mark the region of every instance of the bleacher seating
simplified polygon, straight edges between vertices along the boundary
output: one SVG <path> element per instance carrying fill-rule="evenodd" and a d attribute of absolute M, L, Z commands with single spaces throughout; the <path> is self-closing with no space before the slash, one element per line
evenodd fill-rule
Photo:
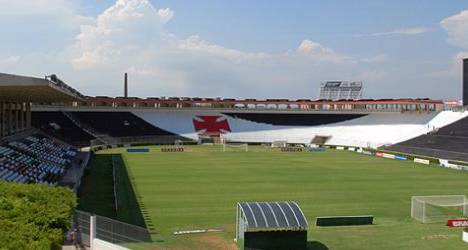
<path fill-rule="evenodd" d="M 393 145 L 386 147 L 385 149 L 407 153 L 413 154 L 430 156 L 440 158 L 455 160 L 468 161 L 468 118 L 464 118 L 458 121 L 427 134 Z"/>
<path fill-rule="evenodd" d="M 458 121 L 454 123 L 439 129 L 437 132 L 437 135 L 458 136 L 461 137 L 468 138 L 468 119 L 466 118 Z"/>
<path fill-rule="evenodd" d="M 0 146 L 0 179 L 7 181 L 26 183 L 41 183 L 51 185 L 55 185 L 60 179 L 70 165 L 72 161 L 77 154 L 77 149 L 67 145 L 55 141 L 49 138 L 38 135 L 33 135 L 19 140 L 11 141 Z"/>
<path fill-rule="evenodd" d="M 275 112 L 258 114 L 258 112 L 233 112 L 229 113 L 216 111 L 189 111 L 177 112 L 166 110 L 160 110 L 156 112 L 151 110 L 140 110 L 131 112 L 152 125 L 197 141 L 199 137 L 193 121 L 200 121 L 199 116 L 208 116 L 221 118 L 215 122 L 207 120 L 205 125 L 217 128 L 228 124 L 230 132 L 223 133 L 223 139 L 240 142 L 252 142 L 269 143 L 280 140 L 294 143 L 309 144 L 315 136 L 330 136 L 325 145 L 340 145 L 358 147 L 378 147 L 384 145 L 397 143 L 426 133 L 430 128 L 443 126 L 454 121 L 460 115 L 453 115 L 443 112 L 419 113 L 409 112 L 405 113 L 385 112 L 375 112 L 367 114 L 331 112 L 325 116 L 319 115 L 325 112 L 295 113 Z M 432 123 L 433 118 L 438 122 Z"/>
<path fill-rule="evenodd" d="M 34 127 L 51 136 L 57 138 L 70 144 L 78 147 L 89 146 L 91 140 L 96 138 L 79 127 L 61 112 L 38 111 L 34 111 L 31 116 L 32 124 Z"/>
<path fill-rule="evenodd" d="M 259 123 L 269 124 L 273 125 L 290 126 L 316 126 L 348 121 L 366 116 L 366 114 L 328 114 L 324 113 L 316 114 L 289 114 L 267 113 L 223 113 L 226 115 L 230 116 L 234 118 L 242 119 Z"/>
<path fill-rule="evenodd" d="M 144 136 L 174 136 L 175 134 L 159 128 L 151 124 L 129 112 L 73 112 L 73 116 L 80 120 L 83 123 L 87 124 L 95 130 L 109 135 L 113 137 Z"/>

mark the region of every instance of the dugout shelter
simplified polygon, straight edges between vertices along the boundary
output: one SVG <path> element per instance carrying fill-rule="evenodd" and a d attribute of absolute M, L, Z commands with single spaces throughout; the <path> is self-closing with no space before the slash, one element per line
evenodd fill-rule
<path fill-rule="evenodd" d="M 305 250 L 307 247 L 307 238 L 308 222 L 302 211 L 296 202 L 290 201 L 281 201 L 279 202 L 241 202 L 237 204 L 236 241 L 240 249 L 249 250 L 273 250 L 288 249 Z"/>

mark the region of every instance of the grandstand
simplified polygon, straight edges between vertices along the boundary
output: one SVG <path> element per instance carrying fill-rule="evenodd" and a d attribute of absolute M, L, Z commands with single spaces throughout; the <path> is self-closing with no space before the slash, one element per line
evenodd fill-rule
<path fill-rule="evenodd" d="M 88 146 L 90 141 L 97 138 L 76 124 L 66 116 L 63 112 L 55 111 L 45 111 L 43 112 L 33 112 L 31 118 L 32 122 L 32 126 L 51 136 L 59 139 L 77 147 Z"/>
<path fill-rule="evenodd" d="M 154 136 L 175 135 L 175 134 L 158 128 L 148 123 L 144 120 L 134 115 L 130 112 L 73 112 L 72 115 L 82 123 L 86 124 L 94 130 L 108 135 L 112 137 L 144 136 Z"/>
<path fill-rule="evenodd" d="M 436 158 L 450 159 L 468 162 L 468 118 L 465 117 L 455 122 L 443 127 L 434 130 L 428 133 L 406 141 L 386 147 L 386 149 L 394 151 L 403 152 L 411 154 L 430 156 Z"/>
<path fill-rule="evenodd" d="M 182 101 L 174 107 L 161 107 L 163 102 L 177 102 L 173 100 L 150 100 L 159 103 L 146 106 L 141 106 L 142 99 L 128 99 L 132 104 L 127 103 L 123 107 L 120 99 L 104 98 L 113 100 L 111 104 L 98 103 L 92 98 L 88 98 L 88 104 L 81 106 L 62 106 L 59 111 L 57 107 L 43 106 L 33 106 L 33 112 L 61 112 L 68 115 L 69 119 L 95 137 L 114 137 L 179 136 L 186 140 L 199 141 L 200 137 L 223 137 L 230 141 L 264 143 L 270 143 L 276 140 L 285 140 L 291 143 L 309 143 L 316 136 L 329 136 L 328 145 L 344 145 L 366 147 L 378 147 L 383 145 L 397 143 L 424 134 L 428 131 L 428 124 L 433 121 L 439 121 L 441 116 L 450 111 L 441 111 L 444 102 L 427 100 L 419 100 L 365 101 L 365 103 L 387 103 L 385 104 L 362 104 L 358 101 L 351 105 L 351 109 L 342 109 L 348 106 L 341 106 L 342 102 L 330 102 L 326 105 L 337 108 L 333 110 L 322 110 L 323 106 L 311 108 L 311 104 L 298 109 L 239 109 L 220 106 L 223 101 L 211 101 L 211 108 L 203 107 L 197 107 L 197 101 Z M 450 116 L 437 126 L 450 124 Z"/>
<path fill-rule="evenodd" d="M 38 78 L 4 74 L 0 74 L 0 179 L 22 183 L 39 183 L 51 185 L 63 184 L 76 189 L 79 183 L 81 175 L 75 176 L 64 179 L 68 172 L 75 172 L 77 168 L 85 165 L 87 154 L 79 153 L 78 148 L 55 138 L 78 140 L 85 140 L 93 138 L 84 134 L 76 134 L 76 130 L 81 131 L 70 124 L 62 123 L 63 119 L 42 114 L 37 119 L 43 120 L 43 124 L 32 122 L 31 105 L 42 103 L 51 103 L 55 102 L 64 103 L 81 100 L 84 96 L 63 82 L 54 75 L 43 78 Z M 51 132 L 52 127 L 66 132 L 54 133 L 49 133 L 52 137 L 33 128 L 32 123 L 45 131 Z"/>
<path fill-rule="evenodd" d="M 209 137 L 209 141 L 222 142 L 221 137 L 229 141 L 248 143 L 270 143 L 279 139 L 293 143 L 308 144 L 317 136 L 328 136 L 327 145 L 340 145 L 376 148 L 385 145 L 398 143 L 428 132 L 428 125 L 432 119 L 438 120 L 444 108 L 444 102 L 438 100 L 422 99 L 348 99 L 336 100 L 322 99 L 318 100 L 302 99 L 295 100 L 279 99 L 268 99 L 264 100 L 250 99 L 190 98 L 164 97 L 158 98 L 116 97 L 99 96 L 85 98 L 59 106 L 39 105 L 32 106 L 35 127 L 75 145 L 86 145 L 88 138 L 93 137 L 106 144 L 116 144 L 138 142 L 147 142 L 158 143 L 157 139 L 150 139 L 142 137 L 153 137 L 169 138 L 173 141 L 179 137 L 183 140 L 192 141 L 203 141 Z M 50 123 L 47 119 L 41 120 L 46 114 L 56 116 L 56 122 Z M 450 124 L 451 120 L 444 120 L 443 125 Z M 60 127 L 59 120 L 68 125 Z M 82 137 L 76 134 L 87 135 Z"/>
<path fill-rule="evenodd" d="M 40 183 L 56 185 L 60 179 L 71 165 L 73 160 L 78 154 L 77 149 L 67 145 L 55 142 L 49 138 L 38 135 L 32 135 L 23 139 L 11 141 L 4 145 L 0 146 L 0 179 L 23 183 Z"/>

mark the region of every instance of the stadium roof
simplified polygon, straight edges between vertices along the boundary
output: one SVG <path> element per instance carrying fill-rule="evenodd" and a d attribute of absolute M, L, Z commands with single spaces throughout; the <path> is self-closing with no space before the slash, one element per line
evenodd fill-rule
<path fill-rule="evenodd" d="M 246 202 L 238 203 L 238 207 L 243 213 L 247 222 L 247 231 L 264 230 L 293 230 L 300 231 L 307 230 L 308 226 L 308 223 L 302 211 L 299 207 L 296 202 L 286 201 L 280 202 Z"/>
<path fill-rule="evenodd" d="M 0 100 L 5 101 L 18 101 L 42 103 L 46 103 L 63 102 L 81 100 L 84 96 L 76 90 L 66 84 L 54 75 L 43 78 L 39 78 L 23 76 L 0 73 Z"/>

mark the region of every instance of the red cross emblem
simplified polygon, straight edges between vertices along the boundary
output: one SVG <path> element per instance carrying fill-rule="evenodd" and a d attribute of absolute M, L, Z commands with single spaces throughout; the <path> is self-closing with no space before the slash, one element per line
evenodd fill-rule
<path fill-rule="evenodd" d="M 196 116 L 193 120 L 193 124 L 196 132 L 200 133 L 213 134 L 222 134 L 226 133 L 231 132 L 231 130 L 228 122 L 226 118 L 221 116 Z"/>

